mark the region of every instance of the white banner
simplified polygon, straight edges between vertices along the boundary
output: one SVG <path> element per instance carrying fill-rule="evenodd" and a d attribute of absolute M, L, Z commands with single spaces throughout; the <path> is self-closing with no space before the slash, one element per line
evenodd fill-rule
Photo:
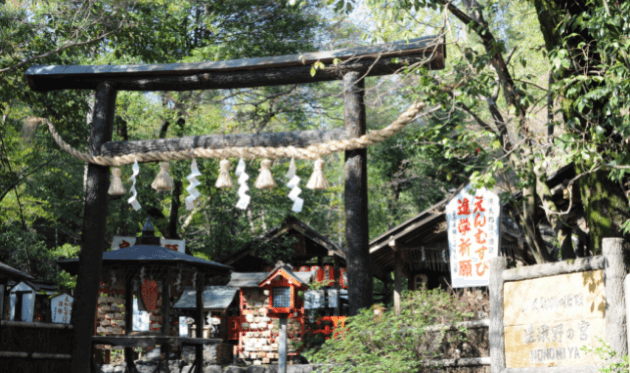
<path fill-rule="evenodd" d="M 472 189 L 470 184 L 454 197 L 446 206 L 452 287 L 466 287 L 487 286 L 489 277 L 488 263 L 490 259 L 498 256 L 500 244 L 500 201 L 497 195 L 485 188 L 478 189 L 471 195 Z"/>
<path fill-rule="evenodd" d="M 131 246 L 135 245 L 136 241 L 136 237 L 113 236 L 113 250 L 123 249 Z M 160 245 L 169 249 L 180 252 L 185 254 L 185 240 L 180 240 L 166 239 L 160 238 Z"/>

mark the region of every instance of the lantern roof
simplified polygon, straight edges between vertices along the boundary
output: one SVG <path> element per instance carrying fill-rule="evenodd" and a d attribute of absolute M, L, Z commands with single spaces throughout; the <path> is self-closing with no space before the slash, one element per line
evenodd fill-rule
<path fill-rule="evenodd" d="M 135 265 L 139 266 L 152 265 L 167 265 L 176 266 L 179 264 L 187 265 L 202 270 L 219 274 L 228 274 L 234 269 L 229 266 L 209 261 L 189 255 L 178 252 L 161 246 L 147 245 L 136 245 L 127 248 L 105 252 L 103 255 L 103 268 L 124 265 L 122 266 Z M 57 261 L 59 266 L 71 274 L 76 274 L 78 270 L 79 258 L 73 258 L 71 259 L 61 260 Z"/>

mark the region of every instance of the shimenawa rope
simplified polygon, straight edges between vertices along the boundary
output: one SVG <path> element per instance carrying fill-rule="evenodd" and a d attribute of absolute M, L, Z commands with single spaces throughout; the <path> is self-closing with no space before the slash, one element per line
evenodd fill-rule
<path fill-rule="evenodd" d="M 186 160 L 194 157 L 201 158 L 238 158 L 253 159 L 262 158 L 275 159 L 284 157 L 310 160 L 314 160 L 336 152 L 365 148 L 383 141 L 399 132 L 414 119 L 425 106 L 423 102 L 415 102 L 393 122 L 383 129 L 374 131 L 356 138 L 341 140 L 332 140 L 324 143 L 313 145 L 303 148 L 297 148 L 292 146 L 282 147 L 232 147 L 220 149 L 195 148 L 176 151 L 164 151 L 129 154 L 118 156 L 93 156 L 75 149 L 65 142 L 56 131 L 53 125 L 48 119 L 44 119 L 48 126 L 52 136 L 61 149 L 78 159 L 93 164 L 105 166 L 118 166 L 135 163 L 136 159 L 138 163 L 157 161 Z"/>

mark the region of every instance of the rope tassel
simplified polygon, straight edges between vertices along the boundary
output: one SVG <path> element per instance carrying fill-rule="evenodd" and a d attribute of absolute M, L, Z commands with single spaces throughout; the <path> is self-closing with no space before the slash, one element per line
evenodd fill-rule
<path fill-rule="evenodd" d="M 329 185 L 323 171 L 325 164 L 322 159 L 317 159 L 314 164 L 314 168 L 313 173 L 310 178 L 308 183 L 307 183 L 306 187 L 313 190 L 324 190 L 328 189 Z"/>
<path fill-rule="evenodd" d="M 229 173 L 230 166 L 230 162 L 226 159 L 222 159 L 220 162 L 220 169 L 219 176 L 214 187 L 219 188 L 229 188 L 234 187 Z"/>
<path fill-rule="evenodd" d="M 152 188 L 159 192 L 162 192 L 172 190 L 174 186 L 172 179 L 169 174 L 170 163 L 166 162 L 160 162 L 160 171 L 151 185 Z"/>
<path fill-rule="evenodd" d="M 255 187 L 259 189 L 270 189 L 275 188 L 276 184 L 271 173 L 270 168 L 272 164 L 271 160 L 265 158 L 261 163 L 261 168 L 260 173 L 255 183 Z"/>
<path fill-rule="evenodd" d="M 117 167 L 111 169 L 112 177 L 110 186 L 108 190 L 108 194 L 114 196 L 120 196 L 125 194 L 126 192 L 121 178 L 122 174 L 122 170 Z"/>

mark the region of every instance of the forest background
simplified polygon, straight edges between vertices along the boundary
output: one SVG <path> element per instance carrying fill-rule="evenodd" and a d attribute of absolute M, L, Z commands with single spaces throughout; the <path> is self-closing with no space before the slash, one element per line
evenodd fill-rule
<path fill-rule="evenodd" d="M 77 255 L 81 241 L 85 165 L 59 150 L 40 118 L 49 118 L 66 141 L 80 150 L 87 146 L 93 101 L 89 91 L 31 92 L 23 73 L 31 64 L 82 65 L 215 61 L 327 50 L 435 35 L 443 36 L 447 46 L 446 69 L 432 72 L 421 66 L 410 66 L 394 76 L 366 78 L 367 130 L 386 127 L 416 99 L 427 103 L 427 112 L 398 135 L 368 150 L 369 228 L 371 239 L 447 197 L 448 191 L 469 181 L 497 188 L 505 202 L 512 202 L 507 212 L 520 228 L 533 260 L 541 262 L 576 256 L 572 245 L 555 256 L 541 233 L 542 224 L 552 226 L 551 249 L 578 238 L 590 253 L 598 253 L 601 237 L 623 235 L 628 225 L 627 171 L 630 161 L 625 151 L 630 133 L 627 99 L 629 58 L 628 3 L 607 1 L 406 1 L 370 0 L 354 1 L 238 0 L 222 1 L 32 1 L 0 0 L 0 260 L 39 278 L 53 281 L 70 288 L 74 280 L 58 270 L 54 260 Z M 331 83 L 232 90 L 145 93 L 124 91 L 118 94 L 114 140 L 134 140 L 210 134 L 254 133 L 343 127 L 342 83 Z M 149 187 L 159 168 L 157 164 L 142 164 L 137 184 L 142 209 L 136 213 L 123 198 L 110 199 L 107 235 L 136 236 L 148 214 L 163 237 L 185 239 L 192 254 L 212 260 L 229 255 L 257 236 L 280 224 L 292 212 L 285 181 L 289 159 L 274 162 L 271 170 L 279 186 L 271 190 L 251 189 L 252 202 L 245 211 L 236 208 L 237 191 L 213 188 L 219 170 L 216 160 L 197 160 L 202 173 L 198 207 L 188 212 L 183 205 L 190 161 L 170 163 L 176 189 L 169 193 L 157 193 Z M 327 192 L 303 190 L 304 210 L 295 216 L 344 247 L 343 154 L 326 158 Z M 582 223 L 571 221 L 555 206 L 544 180 L 556 169 L 572 163 L 578 174 L 564 185 L 569 193 L 581 197 Z M 311 173 L 312 163 L 297 161 L 298 175 L 305 181 Z M 261 160 L 246 162 L 249 175 L 256 178 Z M 271 261 L 283 257 L 282 249 L 265 253 Z M 124 166 L 123 181 L 131 176 L 131 166 Z"/>

